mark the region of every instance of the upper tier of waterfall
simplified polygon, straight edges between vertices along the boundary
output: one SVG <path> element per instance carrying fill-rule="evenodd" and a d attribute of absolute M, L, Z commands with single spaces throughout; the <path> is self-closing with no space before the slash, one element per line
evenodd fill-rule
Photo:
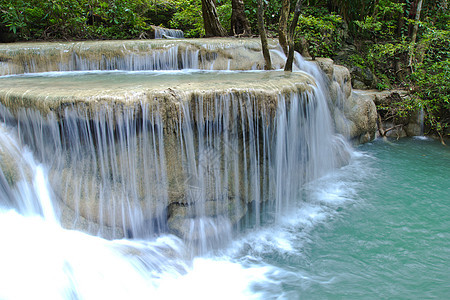
<path fill-rule="evenodd" d="M 180 38 L 184 38 L 184 34 L 182 30 L 176 29 L 170 29 L 157 26 L 153 26 L 154 32 L 154 38 L 157 39 L 161 39 Z"/>
<path fill-rule="evenodd" d="M 138 40 L 114 41 L 104 41 L 100 42 L 94 41 L 48 43 L 20 43 L 0 45 L 0 75 L 56 71 L 95 70 L 171 70 L 192 69 L 215 70 L 242 70 L 263 69 L 264 63 L 259 39 L 250 39 L 217 38 L 215 39 Z M 272 39 L 269 44 L 272 54 L 272 63 L 275 68 L 280 68 L 284 65 L 285 59 L 279 48 L 278 43 Z"/>

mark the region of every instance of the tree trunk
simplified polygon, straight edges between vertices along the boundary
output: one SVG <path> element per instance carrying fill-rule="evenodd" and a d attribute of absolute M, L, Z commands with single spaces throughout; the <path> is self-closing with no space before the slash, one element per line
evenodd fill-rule
<path fill-rule="evenodd" d="M 265 61 L 265 70 L 271 70 L 272 68 L 270 53 L 268 47 L 268 43 L 264 25 L 264 10 L 262 0 L 258 0 L 258 9 L 257 13 L 258 27 L 261 40 L 262 50 Z"/>
<path fill-rule="evenodd" d="M 397 38 L 401 38 L 404 29 L 405 23 L 405 18 L 407 18 L 407 11 L 406 13 L 407 4 L 405 0 L 403 0 L 399 2 L 403 4 L 404 4 L 404 11 L 401 15 L 400 13 L 399 16 L 397 23 L 397 28 L 396 32 Z"/>
<path fill-rule="evenodd" d="M 423 0 L 419 0 L 417 7 L 414 26 L 411 39 L 411 43 L 409 57 L 409 63 L 408 65 L 411 69 L 412 71 L 412 62 L 414 54 L 416 39 L 417 39 L 418 23 L 420 21 L 420 17 L 422 6 Z"/>
<path fill-rule="evenodd" d="M 288 43 L 287 30 L 288 20 L 290 9 L 290 0 L 283 0 L 282 3 L 282 7 L 280 15 L 279 24 L 279 28 L 278 32 L 279 36 L 279 43 L 283 50 L 286 55 L 288 54 Z"/>
<path fill-rule="evenodd" d="M 396 55 L 394 58 L 394 69 L 396 77 L 401 81 L 402 81 L 406 78 L 404 78 L 405 73 L 403 69 L 402 70 L 402 65 L 406 64 L 406 59 L 407 61 L 408 57 L 400 54 L 401 55 Z M 401 40 L 403 33 L 402 31 L 405 29 L 405 20 L 407 16 L 406 7 L 407 5 L 406 0 L 401 0 L 398 2 L 404 4 L 404 9 L 403 13 L 400 13 L 397 21 L 397 25 L 396 36 L 398 40 Z"/>
<path fill-rule="evenodd" d="M 232 4 L 231 27 L 231 31 L 230 35 L 234 35 L 234 36 L 238 35 L 245 36 L 251 36 L 251 28 L 248 20 L 245 14 L 244 9 L 244 4 L 243 0 L 232 0 Z"/>
<path fill-rule="evenodd" d="M 225 30 L 220 23 L 218 17 L 216 8 L 213 0 L 202 0 L 202 12 L 206 37 L 221 36 L 219 37 L 228 36 Z"/>
<path fill-rule="evenodd" d="M 301 9 L 302 4 L 302 0 L 297 0 L 294 12 L 294 17 L 290 27 L 289 36 L 289 48 L 288 57 L 285 65 L 285 69 L 283 70 L 291 72 L 292 71 L 294 56 L 294 39 L 295 29 L 297 25 Z"/>

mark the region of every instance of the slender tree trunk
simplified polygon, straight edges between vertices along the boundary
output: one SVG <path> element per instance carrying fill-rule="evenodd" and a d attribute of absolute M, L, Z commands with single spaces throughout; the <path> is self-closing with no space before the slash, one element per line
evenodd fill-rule
<path fill-rule="evenodd" d="M 374 9 L 373 12 L 372 17 L 375 18 L 378 12 L 378 4 L 379 0 L 375 0 L 374 5 L 373 4 Z"/>
<path fill-rule="evenodd" d="M 265 62 L 265 69 L 267 70 L 271 70 L 272 68 L 270 53 L 268 47 L 268 43 L 265 29 L 264 24 L 264 10 L 262 0 L 258 0 L 258 9 L 257 13 L 258 27 L 261 40 L 262 50 Z"/>
<path fill-rule="evenodd" d="M 420 21 L 420 17 L 422 6 L 423 0 L 419 0 L 417 7 L 415 19 L 415 23 L 413 29 L 411 40 L 411 43 L 409 57 L 409 63 L 408 65 L 411 69 L 412 71 L 412 64 L 417 36 L 418 28 L 418 22 Z"/>
<path fill-rule="evenodd" d="M 251 28 L 248 20 L 245 14 L 244 9 L 244 4 L 243 0 L 232 0 L 232 5 L 231 26 L 231 30 L 230 35 L 234 35 L 251 36 Z"/>
<path fill-rule="evenodd" d="M 406 9 L 406 0 L 400 0 L 399 3 L 403 3 L 404 5 L 404 11 L 398 15 L 397 25 L 396 36 L 398 40 L 401 40 L 402 34 L 402 32 L 405 26 L 405 21 L 404 21 L 407 16 Z M 404 72 L 402 69 L 402 59 L 404 64 L 406 63 L 405 59 L 407 59 L 404 55 L 400 56 L 399 55 L 394 57 L 394 65 L 395 75 L 399 80 L 403 81 L 404 79 Z"/>
<path fill-rule="evenodd" d="M 289 36 L 289 48 L 288 57 L 285 65 L 285 69 L 283 70 L 291 72 L 292 71 L 294 56 L 294 39 L 295 29 L 297 25 L 300 13 L 301 12 L 302 0 L 297 0 L 294 12 L 294 17 L 290 27 Z"/>
<path fill-rule="evenodd" d="M 288 54 L 288 43 L 287 30 L 288 20 L 290 9 L 290 1 L 288 0 L 283 0 L 282 3 L 282 7 L 280 15 L 279 24 L 279 28 L 278 32 L 279 36 L 279 43 L 283 50 L 286 55 Z"/>
<path fill-rule="evenodd" d="M 202 12 L 206 37 L 221 36 L 219 37 L 227 36 L 226 30 L 222 26 L 219 21 L 216 8 L 213 0 L 202 0 Z"/>

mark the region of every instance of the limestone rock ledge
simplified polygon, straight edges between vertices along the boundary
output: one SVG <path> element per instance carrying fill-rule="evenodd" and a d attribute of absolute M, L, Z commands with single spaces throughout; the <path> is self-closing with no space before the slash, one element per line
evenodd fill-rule
<path fill-rule="evenodd" d="M 350 139 L 356 144 L 366 143 L 374 139 L 377 131 L 377 112 L 373 97 L 369 94 L 362 91 L 352 89 L 350 72 L 346 67 L 334 64 L 333 60 L 325 58 L 316 58 L 315 62 L 322 70 L 325 74 L 329 89 L 330 99 L 332 103 L 330 106 L 335 124 L 336 131 Z"/>
<path fill-rule="evenodd" d="M 398 138 L 424 135 L 423 114 L 418 110 L 404 116 L 396 116 L 393 118 L 385 118 L 385 111 L 379 111 L 378 130 L 379 135 L 381 131 L 388 137 Z M 384 90 L 386 91 L 370 90 L 358 91 L 363 97 L 370 98 L 377 106 L 380 105 L 383 107 L 394 107 L 406 99 L 410 97 L 407 91 L 398 89 L 394 90 Z"/>
<path fill-rule="evenodd" d="M 221 96 L 244 94 L 249 94 L 257 100 L 258 106 L 266 108 L 268 112 L 273 112 L 276 108 L 278 95 L 293 93 L 311 92 L 315 84 L 314 78 L 303 72 L 285 73 L 281 71 L 265 72 L 201 72 L 171 72 L 163 74 L 155 72 L 143 73 L 113 72 L 85 73 L 75 74 L 43 75 L 7 76 L 0 79 L 0 102 L 13 114 L 24 108 L 39 111 L 43 116 L 53 112 L 57 119 L 64 117 L 65 109 L 69 107 L 85 110 L 87 118 L 93 118 L 102 110 L 106 108 L 112 109 L 119 113 L 124 109 L 143 104 L 153 107 L 158 106 L 163 123 L 168 126 L 178 119 L 180 111 L 180 103 L 193 101 L 201 97 L 213 109 L 213 101 L 216 96 Z"/>

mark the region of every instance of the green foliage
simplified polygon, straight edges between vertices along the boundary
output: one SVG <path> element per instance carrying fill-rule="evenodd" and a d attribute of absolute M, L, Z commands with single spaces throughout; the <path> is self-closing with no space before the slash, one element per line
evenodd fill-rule
<path fill-rule="evenodd" d="M 219 20 L 221 24 L 227 32 L 231 32 L 231 23 L 232 7 L 231 0 L 221 0 L 223 1 L 218 1 L 217 11 L 219 19 Z"/>
<path fill-rule="evenodd" d="M 8 8 L 0 10 L 0 21 L 21 39 L 34 39 L 45 38 L 51 35 L 55 38 L 63 38 L 71 36 L 76 36 L 83 31 L 83 23 L 86 19 L 81 13 L 83 7 L 79 1 L 60 0 L 48 1 L 39 1 L 33 0 L 29 1 L 13 0 L 0 0 L 0 7 Z"/>
<path fill-rule="evenodd" d="M 175 2 L 178 8 L 177 12 L 174 14 L 173 18 L 170 22 L 171 27 L 180 29 L 184 31 L 186 37 L 199 37 L 204 35 L 204 31 L 202 14 L 201 5 L 201 0 L 176 0 Z"/>
<path fill-rule="evenodd" d="M 437 133 L 442 136 L 446 130 L 450 125 L 450 30 L 439 30 L 430 28 L 426 33 L 422 42 L 431 45 L 427 47 L 422 62 L 417 64 L 415 72 L 411 74 L 410 78 L 414 96 L 417 100 L 420 106 L 426 112 L 426 120 L 433 130 Z"/>
<path fill-rule="evenodd" d="M 265 25 L 269 33 L 277 31 L 280 14 L 282 4 L 281 0 L 273 1 L 267 0 L 263 0 L 264 10 L 264 19 Z M 245 13 L 249 21 L 252 31 L 253 32 L 258 33 L 257 18 L 257 0 L 244 0 L 245 9 Z M 295 4 L 295 1 L 291 1 L 292 8 Z"/>
<path fill-rule="evenodd" d="M 377 40 L 383 39 L 383 40 L 395 38 L 397 32 L 396 32 L 398 25 L 398 20 L 403 16 L 404 10 L 404 3 L 398 3 L 397 1 L 389 0 L 380 0 L 374 7 L 374 13 L 370 15 L 366 15 L 363 20 L 355 20 L 354 22 L 359 29 L 358 33 L 363 37 L 370 38 Z"/>
<path fill-rule="evenodd" d="M 172 19 L 169 23 L 171 27 L 180 29 L 184 31 L 186 37 L 200 37 L 205 35 L 202 12 L 201 0 L 174 0 L 173 2 L 176 4 L 177 10 L 174 14 Z M 231 15 L 232 11 L 231 4 L 231 0 L 218 0 L 216 6 L 219 20 L 227 32 L 231 29 Z"/>
<path fill-rule="evenodd" d="M 362 68 L 369 68 L 378 78 L 377 88 L 381 90 L 388 88 L 399 83 L 399 76 L 403 76 L 403 72 L 399 70 L 406 70 L 406 58 L 411 46 L 406 36 L 399 35 L 399 26 L 404 17 L 406 4 L 410 1 L 403 2 L 392 0 L 380 0 L 372 3 L 364 0 L 364 4 L 371 8 L 369 13 L 359 15 L 360 20 L 353 20 L 355 39 L 370 41 L 369 45 L 362 51 L 364 66 L 359 66 Z"/>
<path fill-rule="evenodd" d="M 415 111 L 420 110 L 419 103 L 413 98 L 409 97 L 401 98 L 399 94 L 395 94 L 391 96 L 390 102 L 379 104 L 377 106 L 378 113 L 382 116 L 384 120 L 393 122 L 396 124 L 403 123 L 410 118 Z"/>
<path fill-rule="evenodd" d="M 145 5 L 142 1 L 124 0 L 111 0 L 109 1 L 97 1 L 97 5 L 92 8 L 93 13 L 101 18 L 101 23 L 98 27 L 96 32 L 102 36 L 117 39 L 121 39 L 133 37 L 137 37 L 141 33 L 149 29 L 146 23 L 145 17 L 141 14 Z"/>
<path fill-rule="evenodd" d="M 309 48 L 308 51 L 312 56 L 316 57 L 320 56 L 325 57 L 332 57 L 341 44 L 343 35 L 341 30 L 342 20 L 340 16 L 333 14 L 328 14 L 325 12 L 321 12 L 316 10 L 308 15 L 304 14 L 299 17 L 299 22 L 296 31 L 297 38 L 301 37 L 305 38 Z"/>
<path fill-rule="evenodd" d="M 411 97 L 397 99 L 384 107 L 378 107 L 379 111 L 394 118 L 404 118 L 418 110 L 423 110 L 425 114 L 425 121 L 431 131 L 438 134 L 442 137 L 449 132 L 450 116 L 450 62 L 450 9 L 447 2 L 433 1 L 424 1 L 419 22 L 415 20 L 416 15 L 415 6 L 418 1 L 408 0 L 401 1 L 395 0 L 364 0 L 360 1 L 352 0 L 331 0 L 332 9 L 340 14 L 347 21 L 358 48 L 356 53 L 346 58 L 351 66 L 357 66 L 362 69 L 369 68 L 378 78 L 377 88 L 381 90 L 396 87 L 409 87 L 411 91 Z M 413 44 L 411 40 L 414 25 L 418 25 L 417 41 Z"/>
<path fill-rule="evenodd" d="M 1 3 L 1 4 L 3 8 L 1 11 L 2 23 L 7 27 L 15 34 L 16 34 L 20 33 L 23 29 L 25 29 L 26 24 L 26 20 L 21 10 L 20 10 L 12 3 Z M 24 9 L 26 7 L 27 9 L 29 8 L 24 5 Z"/>
<path fill-rule="evenodd" d="M 159 0 L 152 0 L 150 5 L 144 5 L 142 14 L 146 19 L 150 23 L 159 26 L 170 28 L 170 22 L 173 16 L 179 9 L 175 1 Z"/>
<path fill-rule="evenodd" d="M 351 63 L 351 65 L 356 66 L 362 69 L 364 69 L 366 66 L 366 60 L 359 54 L 352 54 L 349 56 L 349 60 Z"/>
<path fill-rule="evenodd" d="M 404 35 L 401 40 L 376 44 L 371 47 L 367 55 L 367 64 L 375 71 L 380 81 L 378 88 L 383 89 L 389 88 L 392 83 L 400 83 L 392 66 L 393 61 L 403 58 L 413 50 L 413 65 L 407 67 L 405 62 L 402 67 L 410 72 L 407 83 L 411 91 L 412 98 L 391 103 L 385 107 L 378 107 L 379 111 L 388 111 L 393 117 L 402 118 L 411 115 L 414 111 L 423 110 L 425 114 L 425 121 L 430 131 L 437 134 L 442 138 L 447 134 L 450 127 L 450 30 L 438 29 L 428 22 L 419 22 L 422 29 L 419 42 L 413 46 Z"/>
<path fill-rule="evenodd" d="M 400 64 L 401 58 L 406 57 L 409 49 L 410 45 L 406 39 L 393 43 L 387 42 L 383 43 L 375 44 L 371 47 L 366 55 L 366 66 L 368 66 L 377 77 L 381 79 L 380 85 L 381 84 L 380 88 L 384 86 L 390 86 L 394 83 L 398 83 L 397 75 L 397 71 L 395 68 L 395 64 L 397 60 Z"/>
<path fill-rule="evenodd" d="M 56 0 L 43 1 L 33 0 L 27 1 L 19 0 L 0 0 L 0 22 L 21 40 L 36 39 L 87 39 L 91 38 L 116 39 L 136 38 L 150 30 L 150 25 L 169 25 L 169 20 L 178 8 L 176 0 Z M 93 25 L 88 23 L 93 20 Z"/>
<path fill-rule="evenodd" d="M 391 89 L 393 85 L 393 80 L 389 78 L 389 76 L 385 73 L 383 73 L 378 70 L 376 70 L 375 74 L 378 80 L 376 84 L 376 88 L 381 91 Z"/>

